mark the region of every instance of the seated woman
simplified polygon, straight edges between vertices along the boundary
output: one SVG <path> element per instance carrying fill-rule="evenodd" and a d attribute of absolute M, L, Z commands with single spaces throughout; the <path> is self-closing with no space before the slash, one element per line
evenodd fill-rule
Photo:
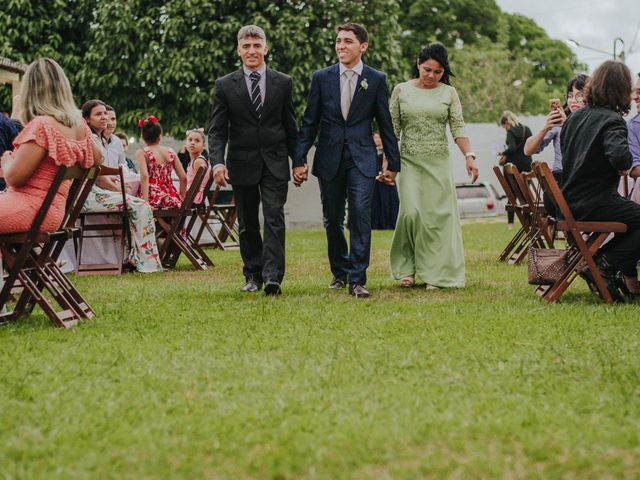
<path fill-rule="evenodd" d="M 622 62 L 606 61 L 594 72 L 586 86 L 584 93 L 586 106 L 576 111 L 567 119 L 560 136 L 563 164 L 563 194 L 576 220 L 621 222 L 627 225 L 627 233 L 617 235 L 602 247 L 597 262 L 614 299 L 621 300 L 618 290 L 635 295 L 640 294 L 636 268 L 640 255 L 640 205 L 619 195 L 618 191 L 619 177 L 628 172 L 632 164 L 632 158 L 627 141 L 627 126 L 623 118 L 630 109 L 632 82 L 629 69 Z M 622 274 L 622 281 L 616 282 L 618 272 Z"/>
<path fill-rule="evenodd" d="M 179 208 L 185 195 L 187 182 L 184 170 L 173 149 L 159 145 L 162 137 L 162 128 L 156 117 L 151 115 L 146 119 L 140 121 L 141 135 L 146 144 L 144 148 L 137 151 L 135 159 L 140 173 L 140 189 L 137 196 L 150 203 L 153 208 Z M 180 181 L 180 195 L 173 186 L 172 175 L 174 169 Z"/>
<path fill-rule="evenodd" d="M 156 241 L 153 213 L 149 204 L 141 199 L 127 194 L 127 202 L 130 213 L 129 218 L 130 222 L 131 240 L 128 262 L 135 267 L 137 271 L 145 273 L 159 272 L 163 270 L 159 257 Z M 123 207 L 121 188 L 115 179 L 108 176 L 99 176 L 83 207 L 83 212 L 110 211 L 121 211 Z M 107 116 L 106 105 L 101 100 L 90 100 L 81 107 L 82 113 L 93 133 L 94 143 L 104 148 L 102 140 L 102 133 L 107 124 Z M 103 149 L 103 154 L 106 158 L 106 153 Z"/>
<path fill-rule="evenodd" d="M 89 129 L 75 105 L 69 82 L 62 68 L 53 59 L 43 58 L 32 62 L 23 78 L 20 98 L 23 121 L 26 125 L 13 142 L 15 150 L 6 152 L 2 157 L 1 166 L 8 190 L 0 196 L 0 233 L 24 232 L 30 228 L 60 165 L 72 166 L 78 163 L 86 169 L 94 164 L 94 158 L 101 161 L 101 154 L 94 146 Z M 64 181 L 51 205 L 42 225 L 42 231 L 54 231 L 59 228 L 63 218 L 70 185 L 70 181 Z"/>
<path fill-rule="evenodd" d="M 207 170 L 200 186 L 200 188 L 194 199 L 194 207 L 201 206 L 204 204 L 204 189 L 211 174 L 209 163 L 203 155 L 203 151 L 205 146 L 204 128 L 200 128 L 187 131 L 186 150 L 189 154 L 190 160 L 187 166 L 187 189 L 190 188 L 197 171 L 200 167 L 205 167 Z"/>

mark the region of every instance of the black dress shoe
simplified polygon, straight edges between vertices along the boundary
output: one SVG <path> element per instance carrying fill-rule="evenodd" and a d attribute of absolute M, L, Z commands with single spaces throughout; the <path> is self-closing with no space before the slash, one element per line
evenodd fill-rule
<path fill-rule="evenodd" d="M 366 288 L 364 285 L 363 285 L 355 283 L 349 285 L 349 294 L 357 298 L 366 298 L 370 297 L 370 293 Z"/>
<path fill-rule="evenodd" d="M 250 293 L 254 293 L 259 291 L 262 287 L 262 283 L 256 281 L 252 279 L 248 279 L 243 287 L 241 288 L 241 292 Z"/>
<path fill-rule="evenodd" d="M 346 287 L 346 282 L 343 280 L 336 277 L 335 276 L 327 288 L 332 289 L 342 289 Z"/>
<path fill-rule="evenodd" d="M 282 291 L 279 283 L 275 282 L 267 282 L 266 284 L 265 282 L 264 292 L 266 296 L 274 296 L 281 295 Z"/>
<path fill-rule="evenodd" d="M 616 272 L 606 259 L 602 255 L 594 259 L 597 267 L 602 277 L 606 287 L 615 303 L 624 303 L 624 299 L 619 288 Z M 593 275 L 588 266 L 585 266 L 579 274 L 587 283 L 592 292 L 599 294 Z"/>

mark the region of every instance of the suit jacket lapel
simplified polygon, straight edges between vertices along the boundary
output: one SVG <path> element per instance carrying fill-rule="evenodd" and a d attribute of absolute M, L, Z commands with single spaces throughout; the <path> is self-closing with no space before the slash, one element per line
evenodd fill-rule
<path fill-rule="evenodd" d="M 337 94 L 333 96 L 333 103 L 338 116 L 342 119 L 341 100 L 341 96 L 340 73 L 339 64 L 335 64 L 332 68 L 329 73 L 329 92 L 337 92 Z"/>
<path fill-rule="evenodd" d="M 236 93 L 242 100 L 246 105 L 246 107 L 256 119 L 258 118 L 251 101 L 244 76 L 244 72 L 242 68 L 240 68 L 235 75 L 236 89 Z"/>
<path fill-rule="evenodd" d="M 266 75 L 265 82 L 265 97 L 263 100 L 262 118 L 268 113 L 268 109 L 273 106 L 273 102 L 275 95 L 278 80 L 277 76 L 273 70 L 267 68 L 265 75 Z"/>

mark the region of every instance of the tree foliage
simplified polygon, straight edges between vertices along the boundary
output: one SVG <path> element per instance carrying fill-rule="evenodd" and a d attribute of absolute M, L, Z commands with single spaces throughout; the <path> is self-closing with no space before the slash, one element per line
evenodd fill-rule
<path fill-rule="evenodd" d="M 366 2 L 350 0 L 248 0 L 241 5 L 231 0 L 187 0 L 166 2 L 157 0 L 46 0 L 9 0 L 0 13 L 0 55 L 26 63 L 40 56 L 49 56 L 59 61 L 70 78 L 79 104 L 91 98 L 100 98 L 113 105 L 118 112 L 121 127 L 134 132 L 137 119 L 152 112 L 159 117 L 167 131 L 175 134 L 207 123 L 215 79 L 240 67 L 236 50 L 236 32 L 243 24 L 260 24 L 267 33 L 270 50 L 268 60 L 269 66 L 293 76 L 298 112 L 302 112 L 312 71 L 335 62 L 334 42 L 336 25 L 348 20 L 364 23 L 370 31 L 370 48 L 365 59 L 368 64 L 387 73 L 391 85 L 407 78 L 412 64 L 421 46 L 437 39 L 450 48 L 454 69 L 458 74 L 456 85 L 465 104 L 467 120 L 474 121 L 487 120 L 503 107 L 533 113 L 546 110 L 546 98 L 559 95 L 567 81 L 580 66 L 569 49 L 560 42 L 550 39 L 542 29 L 526 17 L 502 13 L 494 0 L 370 0 Z M 8 90 L 0 90 L 0 110 L 8 110 Z"/>
<path fill-rule="evenodd" d="M 456 65 L 455 77 L 452 81 L 458 92 L 462 102 L 465 119 L 471 119 L 475 122 L 497 122 L 504 110 L 520 111 L 525 98 L 525 87 L 528 83 L 531 67 L 522 59 L 513 59 L 510 52 L 505 46 L 498 44 L 492 44 L 488 40 L 453 51 L 451 62 Z"/>

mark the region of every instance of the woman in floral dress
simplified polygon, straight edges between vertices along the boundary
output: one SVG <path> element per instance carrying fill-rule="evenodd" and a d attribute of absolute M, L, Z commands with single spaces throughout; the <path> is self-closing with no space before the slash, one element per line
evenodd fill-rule
<path fill-rule="evenodd" d="M 153 212 L 149 204 L 143 200 L 127 194 L 127 202 L 129 209 L 129 214 L 131 237 L 131 244 L 129 250 L 128 262 L 134 266 L 137 271 L 145 273 L 160 272 L 162 268 L 157 248 Z M 121 211 L 123 207 L 123 201 L 120 186 L 115 179 L 108 176 L 99 176 L 83 207 L 84 212 L 99 212 Z M 102 139 L 102 132 L 106 127 L 107 120 L 106 105 L 101 100 L 90 100 L 81 107 L 83 116 L 94 134 L 94 142 L 101 146 L 104 158 L 106 158 L 106 152 Z"/>

